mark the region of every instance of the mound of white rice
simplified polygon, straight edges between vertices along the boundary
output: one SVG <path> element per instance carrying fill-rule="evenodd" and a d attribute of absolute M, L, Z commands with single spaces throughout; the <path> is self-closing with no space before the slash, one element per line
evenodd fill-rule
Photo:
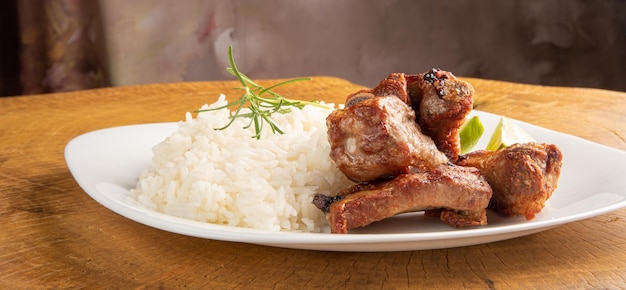
<path fill-rule="evenodd" d="M 322 212 L 311 203 L 314 193 L 333 194 L 351 184 L 337 168 L 330 158 L 325 119 L 332 110 L 308 105 L 301 110 L 294 108 L 289 114 L 274 114 L 273 118 L 286 134 L 273 134 L 266 123 L 260 140 L 253 139 L 254 128 L 242 129 L 251 120 L 238 117 L 226 130 L 214 130 L 228 124 L 230 111 L 226 109 L 199 113 L 195 119 L 187 112 L 185 121 L 179 123 L 178 129 L 162 142 L 153 148 L 152 165 L 141 174 L 136 189 L 131 190 L 132 195 L 145 207 L 174 216 L 210 223 L 275 231 L 289 231 L 318 232 L 326 222 Z M 202 109 L 219 107 L 227 103 L 223 95 L 210 106 L 204 105 Z"/>

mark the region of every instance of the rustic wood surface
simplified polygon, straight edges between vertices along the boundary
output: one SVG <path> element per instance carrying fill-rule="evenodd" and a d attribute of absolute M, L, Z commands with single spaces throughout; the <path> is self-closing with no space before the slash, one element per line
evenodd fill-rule
<path fill-rule="evenodd" d="M 74 137 L 93 130 L 121 125 L 182 120 L 185 113 L 215 99 L 220 92 L 235 98 L 234 82 L 199 82 L 134 86 L 55 94 L 0 98 L 0 288 L 93 288 L 97 286 L 113 289 L 142 287 L 153 288 L 327 288 L 467 288 L 490 289 L 530 288 L 625 288 L 626 283 L 626 209 L 516 239 L 466 247 L 406 252 L 353 253 L 295 250 L 195 238 L 154 229 L 124 218 L 95 202 L 76 184 L 64 162 L 64 146 Z M 476 109 L 504 115 L 620 149 L 626 150 L 626 93 L 592 89 L 544 87 L 475 79 L 467 79 L 476 87 Z M 345 96 L 361 87 L 340 79 L 315 76 L 313 81 L 285 88 L 280 92 L 300 98 L 342 102 Z"/>

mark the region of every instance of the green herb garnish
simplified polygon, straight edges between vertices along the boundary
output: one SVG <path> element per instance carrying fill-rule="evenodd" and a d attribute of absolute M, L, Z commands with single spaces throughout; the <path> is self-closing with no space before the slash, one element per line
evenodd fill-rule
<path fill-rule="evenodd" d="M 299 81 L 310 80 L 310 78 L 305 77 L 292 79 L 275 84 L 265 88 L 257 84 L 246 75 L 239 71 L 234 61 L 232 50 L 232 46 L 229 46 L 228 55 L 230 66 L 226 70 L 238 79 L 242 86 L 235 89 L 244 90 L 244 94 L 236 101 L 220 107 L 194 111 L 197 113 L 207 111 L 213 111 L 236 106 L 237 108 L 226 125 L 215 130 L 222 130 L 227 128 L 233 123 L 236 118 L 247 118 L 251 119 L 249 123 L 242 128 L 247 129 L 254 124 L 255 134 L 253 138 L 260 139 L 261 132 L 265 123 L 269 124 L 273 133 L 285 134 L 271 118 L 272 114 L 277 113 L 287 113 L 291 112 L 291 106 L 300 109 L 307 105 L 313 105 L 325 108 L 329 108 L 316 101 L 306 101 L 287 99 L 272 91 L 274 88 Z M 250 112 L 241 112 L 244 107 L 249 108 Z"/>

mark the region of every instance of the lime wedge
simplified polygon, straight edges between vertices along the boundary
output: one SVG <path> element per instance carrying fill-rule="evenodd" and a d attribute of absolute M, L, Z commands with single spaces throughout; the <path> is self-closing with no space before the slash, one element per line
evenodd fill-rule
<path fill-rule="evenodd" d="M 520 127 L 514 123 L 509 119 L 505 117 L 501 117 L 501 118 L 495 129 L 487 146 L 485 150 L 489 150 L 493 151 L 501 149 L 517 143 L 524 143 L 535 142 L 535 140 L 525 131 Z"/>
<path fill-rule="evenodd" d="M 465 122 L 461 128 L 459 132 L 460 144 L 460 153 L 465 154 L 469 152 L 478 142 L 484 132 L 484 127 L 478 116 L 475 116 Z"/>

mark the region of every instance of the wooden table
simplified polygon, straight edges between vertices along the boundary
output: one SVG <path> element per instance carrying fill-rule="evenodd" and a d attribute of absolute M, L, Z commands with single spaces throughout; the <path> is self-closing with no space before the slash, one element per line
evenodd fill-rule
<path fill-rule="evenodd" d="M 466 247 L 408 252 L 352 253 L 296 250 L 195 238 L 154 229 L 127 219 L 105 208 L 90 198 L 75 182 L 65 164 L 63 147 L 75 136 L 97 129 L 121 125 L 182 120 L 185 113 L 213 100 L 222 92 L 231 97 L 240 96 L 232 89 L 236 82 L 197 82 L 111 88 L 56 94 L 0 98 L 0 288 L 92 288 L 99 285 L 112 289 L 141 287 L 156 288 L 363 288 L 468 288 L 491 289 L 529 288 L 625 288 L 626 281 L 626 209 L 516 239 Z M 544 87 L 475 79 L 468 79 L 476 88 L 476 108 L 522 120 L 620 149 L 626 150 L 626 93 L 592 89 Z M 300 98 L 342 102 L 345 96 L 361 87 L 337 78 L 315 77 L 313 81 L 286 88 L 280 91 Z"/>

